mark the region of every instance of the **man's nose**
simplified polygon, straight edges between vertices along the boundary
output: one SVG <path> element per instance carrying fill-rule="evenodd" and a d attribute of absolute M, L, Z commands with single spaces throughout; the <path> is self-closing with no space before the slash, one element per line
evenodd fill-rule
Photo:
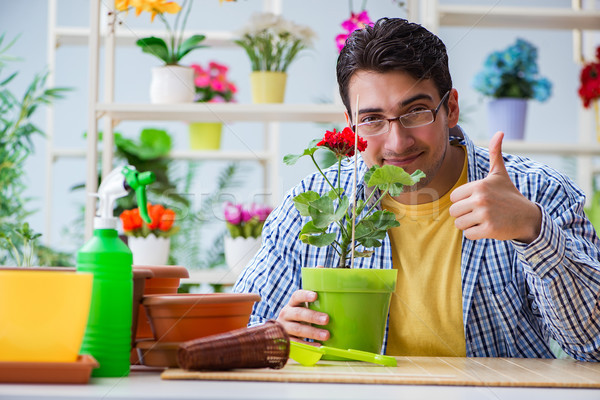
<path fill-rule="evenodd" d="M 395 119 L 390 121 L 390 130 L 387 136 L 387 147 L 396 151 L 408 148 L 412 146 L 415 141 L 411 131 L 409 128 L 405 128 L 401 123 L 399 119 Z"/>

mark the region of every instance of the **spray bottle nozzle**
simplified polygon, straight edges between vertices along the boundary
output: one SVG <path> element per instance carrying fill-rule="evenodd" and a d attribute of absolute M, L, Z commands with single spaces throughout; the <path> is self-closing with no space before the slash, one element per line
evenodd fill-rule
<path fill-rule="evenodd" d="M 141 216 L 144 221 L 151 224 L 151 219 L 148 214 L 145 187 L 151 183 L 155 182 L 156 178 L 154 173 L 149 171 L 145 172 L 139 172 L 127 166 L 122 169 L 121 173 L 125 176 L 125 184 L 136 192 L 137 201 Z"/>

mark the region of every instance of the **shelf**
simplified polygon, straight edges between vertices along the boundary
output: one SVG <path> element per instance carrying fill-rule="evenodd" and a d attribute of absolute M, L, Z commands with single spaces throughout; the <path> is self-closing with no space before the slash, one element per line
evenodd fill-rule
<path fill-rule="evenodd" d="M 582 10 L 581 11 L 563 8 L 550 8 L 538 7 L 534 8 L 520 7 L 466 6 L 459 6 L 439 5 L 439 26 L 461 26 L 499 28 L 571 29 L 594 30 L 600 29 L 600 11 Z"/>
<path fill-rule="evenodd" d="M 213 284 L 220 284 L 229 286 L 234 284 L 236 282 L 238 275 L 230 269 L 222 268 L 215 269 L 197 270 L 190 270 L 189 273 L 190 274 L 189 278 L 183 279 L 182 278 L 181 283 L 190 283 Z"/>
<path fill-rule="evenodd" d="M 343 105 L 327 104 L 259 104 L 210 103 L 159 104 L 97 104 L 96 109 L 97 117 L 108 117 L 119 121 L 128 120 L 140 120 L 157 121 L 174 120 L 192 122 L 231 122 L 235 121 L 256 122 L 305 122 L 328 123 L 345 123 L 344 110 Z"/>
<path fill-rule="evenodd" d="M 57 27 L 55 32 L 57 47 L 64 45 L 84 46 L 88 44 L 90 32 L 89 28 L 79 27 Z M 122 28 L 116 30 L 115 37 L 116 45 L 121 46 L 135 46 L 138 39 L 151 36 L 159 37 L 165 39 L 165 31 L 153 30 L 126 30 Z M 184 31 L 184 39 L 194 34 L 203 34 L 207 37 L 201 44 L 213 47 L 233 47 L 238 46 L 232 41 L 236 38 L 232 32 L 220 31 L 203 32 L 197 31 L 198 32 Z M 101 44 L 103 45 L 106 33 L 104 30 L 100 35 Z"/>
<path fill-rule="evenodd" d="M 263 151 L 237 151 L 239 152 L 218 150 L 210 151 L 202 151 L 188 150 L 186 151 L 174 151 L 169 153 L 168 157 L 173 159 L 184 160 L 196 160 L 200 161 L 211 160 L 221 160 L 244 161 L 257 161 L 266 162 L 269 158 L 269 154 Z"/>
<path fill-rule="evenodd" d="M 600 156 L 600 144 L 596 143 L 589 144 L 565 143 L 537 143 L 521 141 L 504 141 L 502 145 L 502 151 L 507 153 L 546 154 L 552 154 L 564 156 Z M 482 147 L 488 148 L 489 141 L 476 140 L 475 144 Z"/>

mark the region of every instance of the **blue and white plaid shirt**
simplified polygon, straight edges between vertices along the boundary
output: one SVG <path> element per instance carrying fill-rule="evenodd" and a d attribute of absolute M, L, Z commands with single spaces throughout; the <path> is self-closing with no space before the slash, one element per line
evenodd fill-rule
<path fill-rule="evenodd" d="M 584 214 L 584 193 L 565 176 L 550 168 L 523 157 L 504 155 L 506 168 L 514 184 L 524 196 L 538 205 L 542 211 L 542 225 L 539 237 L 529 245 L 513 241 L 463 239 L 461 268 L 463 297 L 462 304 L 467 356 L 496 357 L 554 357 L 549 346 L 550 339 L 555 340 L 568 355 L 580 360 L 600 361 L 600 261 L 599 240 L 591 224 Z M 272 212 L 263 230 L 261 249 L 240 276 L 234 288 L 235 292 L 259 293 L 262 300 L 255 304 L 249 324 L 253 325 L 277 318 L 280 311 L 288 302 L 293 292 L 301 287 L 301 266 L 335 266 L 339 257 L 331 247 L 320 248 L 302 243 L 297 237 L 307 218 L 300 216 L 293 203 L 293 197 L 308 190 L 324 193 L 330 189 L 319 173 L 306 178 L 289 192 L 280 206 Z M 478 147 L 456 127 L 450 132 L 461 137 L 459 143 L 466 147 L 468 158 L 468 181 L 484 179 L 490 170 L 488 149 Z M 376 248 L 372 257 L 355 259 L 356 268 L 392 268 L 391 242 L 387 236 L 381 247 Z M 352 190 L 353 164 L 349 161 L 342 166 L 342 186 L 349 194 Z M 337 168 L 331 168 L 325 171 L 331 183 L 337 182 Z M 368 168 L 359 157 L 359 177 L 363 176 Z M 357 188 L 358 198 L 365 198 L 364 184 Z"/>

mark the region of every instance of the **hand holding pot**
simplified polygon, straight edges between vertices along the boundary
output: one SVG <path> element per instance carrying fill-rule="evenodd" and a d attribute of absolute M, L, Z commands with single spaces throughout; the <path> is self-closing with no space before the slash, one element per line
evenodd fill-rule
<path fill-rule="evenodd" d="M 329 339 L 329 331 L 312 326 L 311 324 L 322 325 L 326 325 L 329 321 L 329 317 L 327 314 L 311 310 L 305 306 L 306 303 L 313 302 L 317 299 L 317 293 L 315 292 L 301 289 L 294 292 L 291 297 L 289 302 L 281 311 L 277 319 L 284 327 L 291 339 L 296 341 L 303 340 L 304 338 L 322 341 Z"/>

